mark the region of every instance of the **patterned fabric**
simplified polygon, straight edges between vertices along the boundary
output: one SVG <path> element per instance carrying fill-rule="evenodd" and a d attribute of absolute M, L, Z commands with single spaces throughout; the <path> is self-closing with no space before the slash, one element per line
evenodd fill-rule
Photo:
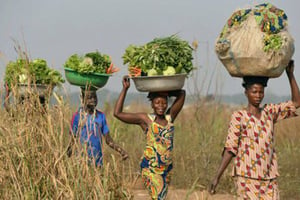
<path fill-rule="evenodd" d="M 171 121 L 170 115 L 165 115 L 168 122 L 167 126 L 163 126 L 155 122 L 155 115 L 151 114 L 147 116 L 151 119 L 152 123 L 147 130 L 147 142 L 141 164 L 142 178 L 144 182 L 145 187 L 149 192 L 152 199 L 165 199 L 168 189 L 168 185 L 170 181 L 170 172 L 172 168 L 172 159 L 173 141 L 174 127 Z"/>
<path fill-rule="evenodd" d="M 280 104 L 268 104 L 263 107 L 261 114 L 261 118 L 259 119 L 249 113 L 245 110 L 240 110 L 233 113 L 229 127 L 227 139 L 225 144 L 225 148 L 230 151 L 236 156 L 234 162 L 233 176 L 237 175 L 239 176 L 252 178 L 260 180 L 268 180 L 273 179 L 279 176 L 277 162 L 277 158 L 274 146 L 274 124 L 278 121 L 295 115 L 296 108 L 291 100 Z"/>
<path fill-rule="evenodd" d="M 71 123 L 72 132 L 75 136 L 79 136 L 81 144 L 86 146 L 87 148 L 87 152 L 89 157 L 95 161 L 95 165 L 98 166 L 102 166 L 103 162 L 102 149 L 102 135 L 106 135 L 109 131 L 108 127 L 104 113 L 100 112 L 101 111 L 96 110 L 94 114 L 88 114 L 84 112 L 82 108 L 78 108 L 80 109 L 73 115 Z"/>
<path fill-rule="evenodd" d="M 277 181 L 276 179 L 265 180 L 265 181 L 242 177 L 238 176 L 237 178 L 236 176 L 236 184 L 238 196 L 238 199 L 245 200 L 279 200 L 279 193 Z"/>
<path fill-rule="evenodd" d="M 170 182 L 171 175 L 170 171 L 172 167 L 171 166 L 169 170 L 168 168 L 164 174 L 157 174 L 148 168 L 144 167 L 146 168 L 142 168 L 142 179 L 144 183 L 145 188 L 147 189 L 152 199 L 158 200 L 162 200 L 166 198 L 168 190 L 168 185 Z"/>

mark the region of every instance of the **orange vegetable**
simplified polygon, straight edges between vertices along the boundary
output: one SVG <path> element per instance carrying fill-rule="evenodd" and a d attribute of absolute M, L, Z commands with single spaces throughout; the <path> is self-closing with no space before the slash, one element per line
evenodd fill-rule
<path fill-rule="evenodd" d="M 115 68 L 112 62 L 109 67 L 106 69 L 106 73 L 109 74 L 111 74 L 119 71 L 120 69 L 116 67 Z"/>
<path fill-rule="evenodd" d="M 141 68 L 137 67 L 135 67 L 131 66 L 130 68 L 129 66 L 129 74 L 132 78 L 132 76 L 135 77 L 140 76 L 142 71 Z"/>

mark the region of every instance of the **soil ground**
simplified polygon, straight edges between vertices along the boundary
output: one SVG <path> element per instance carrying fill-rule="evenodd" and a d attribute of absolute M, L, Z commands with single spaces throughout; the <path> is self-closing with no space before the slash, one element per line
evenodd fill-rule
<path fill-rule="evenodd" d="M 191 192 L 187 189 L 178 189 L 174 188 L 171 186 L 168 191 L 167 200 L 233 200 L 234 198 L 235 197 L 229 194 L 219 194 L 211 195 L 206 191 L 195 191 Z M 142 182 L 140 178 L 138 178 L 135 183 L 133 187 L 134 200 L 152 200 L 149 196 L 148 191 L 145 190 Z M 187 195 L 188 193 L 191 193 L 188 196 Z"/>
<path fill-rule="evenodd" d="M 168 193 L 167 200 L 186 200 L 184 199 L 193 200 L 232 200 L 235 198 L 231 195 L 227 194 L 219 194 L 211 195 L 206 192 L 202 191 L 203 192 L 200 191 L 194 192 L 187 197 L 186 195 L 188 191 L 183 189 L 170 189 Z M 151 200 L 146 190 L 134 190 L 133 192 L 134 196 L 134 200 Z"/>

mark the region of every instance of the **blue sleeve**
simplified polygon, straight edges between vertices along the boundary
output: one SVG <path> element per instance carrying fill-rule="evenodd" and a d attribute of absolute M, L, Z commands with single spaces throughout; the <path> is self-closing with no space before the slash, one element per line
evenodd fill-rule
<path fill-rule="evenodd" d="M 109 133 L 109 130 L 105 115 L 103 114 L 102 122 L 101 127 L 101 131 L 103 135 L 105 135 Z"/>

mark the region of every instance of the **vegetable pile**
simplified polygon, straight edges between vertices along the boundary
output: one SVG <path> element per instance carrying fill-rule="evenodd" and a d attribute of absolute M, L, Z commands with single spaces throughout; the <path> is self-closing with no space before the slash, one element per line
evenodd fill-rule
<path fill-rule="evenodd" d="M 111 74 L 116 72 L 119 71 L 119 68 L 115 67 L 111 61 L 111 58 L 107 55 L 103 54 L 103 55 L 96 51 L 97 52 L 93 52 L 87 53 L 83 56 L 76 54 L 71 55 L 67 60 L 64 65 L 65 68 L 69 68 L 74 70 L 80 73 L 89 74 L 93 73 L 106 74 Z"/>
<path fill-rule="evenodd" d="M 57 70 L 51 69 L 47 66 L 47 62 L 43 59 L 35 59 L 32 61 L 27 60 L 29 59 L 17 59 L 15 62 L 11 61 L 7 64 L 6 68 L 5 77 L 4 79 L 10 88 L 14 85 L 19 84 L 26 84 L 30 83 L 41 84 L 45 84 L 58 85 L 65 82 L 65 81 L 62 77 L 62 76 Z"/>
<path fill-rule="evenodd" d="M 134 77 L 139 76 L 171 75 L 183 73 L 189 74 L 193 68 L 192 59 L 193 59 L 192 54 L 193 49 L 188 42 L 182 40 L 175 35 L 161 38 L 156 38 L 150 42 L 144 45 L 140 46 L 131 45 L 127 47 L 123 56 L 123 64 L 128 64 L 129 75 Z"/>
<path fill-rule="evenodd" d="M 275 51 L 280 49 L 282 45 L 282 37 L 277 34 L 287 26 L 287 17 L 283 10 L 277 8 L 269 3 L 262 4 L 256 5 L 253 9 L 249 9 L 239 10 L 233 13 L 231 17 L 228 20 L 222 31 L 220 36 L 220 40 L 226 40 L 226 35 L 231 32 L 231 28 L 240 26 L 250 15 L 254 15 L 256 21 L 259 26 L 261 31 L 265 34 L 263 40 L 264 45 L 263 51 L 267 52 L 271 50 L 275 50 Z"/>

